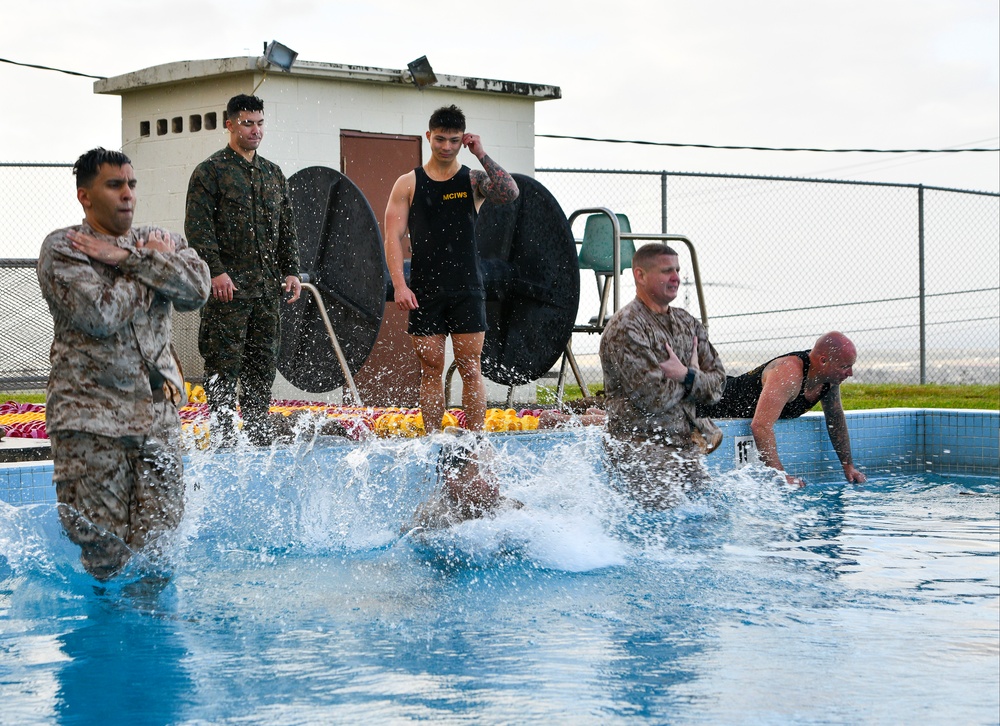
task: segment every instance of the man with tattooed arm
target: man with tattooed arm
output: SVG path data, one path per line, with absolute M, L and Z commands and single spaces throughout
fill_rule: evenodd
M 441 430 L 445 402 L 443 379 L 446 337 L 451 334 L 454 354 L 463 385 L 462 401 L 468 430 L 479 431 L 483 428 L 486 404 L 486 391 L 480 364 L 486 327 L 485 293 L 475 235 L 476 214 L 484 199 L 498 205 L 514 201 L 520 192 L 513 178 L 486 154 L 480 136 L 466 132 L 466 120 L 462 110 L 453 105 L 433 112 L 426 135 L 430 145 L 431 158 L 423 165 L 403 175 L 395 182 L 385 213 L 385 248 L 387 264 L 394 290 L 394 300 L 399 309 L 409 311 L 409 331 L 421 366 L 420 405 L 426 432 Z M 483 170 L 471 170 L 458 162 L 458 154 L 464 146 L 482 163 Z M 409 232 L 411 249 L 411 273 L 408 281 L 404 276 L 404 242 Z

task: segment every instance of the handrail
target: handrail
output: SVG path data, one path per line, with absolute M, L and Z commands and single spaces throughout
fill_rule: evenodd
M 571 228 L 576 218 L 583 214 L 602 214 L 608 217 L 612 222 L 614 244 L 613 251 L 613 312 L 618 311 L 620 300 L 619 294 L 620 280 L 620 270 L 621 254 L 620 247 L 621 233 L 618 218 L 611 210 L 605 207 L 581 208 L 573 212 L 568 219 L 568 223 Z M 605 314 L 603 298 L 602 306 L 598 320 L 599 325 L 603 325 Z
M 354 401 L 359 406 L 364 405 L 358 392 L 346 358 L 343 353 L 326 310 L 324 302 L 319 290 L 313 284 L 306 282 L 301 282 L 301 288 L 312 293 L 321 317 L 325 325 L 333 347 Z
M 690 239 L 685 235 L 662 233 L 649 233 L 621 232 L 617 216 L 609 209 L 605 207 L 592 207 L 575 210 L 568 218 L 568 222 L 571 228 L 576 218 L 584 214 L 603 214 L 611 220 L 614 234 L 613 263 L 613 308 L 612 313 L 618 311 L 620 304 L 619 290 L 620 286 L 620 266 L 621 258 L 620 243 L 622 239 L 637 241 L 658 241 L 662 242 L 679 241 L 685 244 L 690 254 L 702 322 L 707 329 L 709 324 L 697 256 L 694 246 Z M 603 327 L 605 312 L 602 308 L 598 320 L 598 326 Z

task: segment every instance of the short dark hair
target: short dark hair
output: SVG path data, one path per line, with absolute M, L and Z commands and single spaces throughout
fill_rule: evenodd
M 77 188 L 87 187 L 99 174 L 100 167 L 104 164 L 109 164 L 116 167 L 120 167 L 127 164 L 131 164 L 130 158 L 120 151 L 108 150 L 102 147 L 96 147 L 84 153 L 78 158 L 73 167 Z
M 239 116 L 240 112 L 263 112 L 264 106 L 262 99 L 254 95 L 238 94 L 229 100 L 226 111 L 227 119 L 235 119 Z
M 635 268 L 647 269 L 647 265 L 656 258 L 663 255 L 677 256 L 677 252 L 665 243 L 655 242 L 640 246 L 633 255 L 632 260 L 632 267 Z
M 455 130 L 466 131 L 466 119 L 462 110 L 454 104 L 449 106 L 439 108 L 430 116 L 428 127 L 431 130 L 436 129 Z

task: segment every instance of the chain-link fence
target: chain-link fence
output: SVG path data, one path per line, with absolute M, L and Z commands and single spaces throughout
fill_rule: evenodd
M 0 390 L 43 389 L 48 378 L 50 345 L 53 334 L 52 320 L 39 288 L 35 271 L 38 251 L 44 238 L 53 230 L 79 222 L 83 215 L 75 194 L 75 184 L 71 163 L 0 163 L 0 188 L 4 189 L 4 196 L 0 201 Z M 198 312 L 174 314 L 174 344 L 189 380 L 200 380 L 204 366 L 197 349 Z
M 36 258 L 41 244 L 47 234 L 55 229 L 79 222 L 84 215 L 76 198 L 72 164 L 64 163 L 30 163 L 16 164 L 0 162 L 0 189 L 4 190 L 0 203 L 0 258 Z
M 53 333 L 52 319 L 40 292 L 35 270 L 37 261 L 22 259 L 0 260 L 0 350 L 0 390 L 36 389 L 44 387 L 49 372 L 49 349 Z
M 567 216 L 577 209 L 600 206 L 628 215 L 633 232 L 684 234 L 697 248 L 712 338 L 730 373 L 739 373 L 784 352 L 808 348 L 823 331 L 838 329 L 851 336 L 860 351 L 854 380 L 864 382 L 996 383 L 1000 376 L 1000 195 L 909 185 L 705 174 L 539 169 L 536 177 L 556 196 Z M 8 194 L 0 205 L 0 309 L 0 390 L 40 387 L 47 376 L 52 322 L 38 289 L 34 269 L 38 248 L 47 233 L 81 218 L 68 165 L 0 164 L 0 180 Z M 201 376 L 201 358 L 196 354 L 197 313 L 175 319 L 175 343 L 189 378 Z M 601 385 L 597 335 L 575 334 L 573 348 L 588 385 Z M 593 273 L 582 270 L 579 322 L 586 323 L 598 311 L 599 301 Z M 686 250 L 679 247 L 685 278 L 677 303 L 697 315 L 699 303 Z M 623 273 L 622 304 L 634 297 L 630 273 Z M 583 218 L 574 225 L 577 237 L 582 236 Z
M 911 185 L 689 173 L 540 169 L 536 177 L 556 196 L 568 216 L 575 210 L 599 205 L 629 216 L 632 232 L 682 234 L 691 239 L 697 251 L 712 339 L 730 373 L 739 374 L 781 353 L 809 348 L 827 330 L 841 330 L 852 338 L 860 351 L 853 380 L 860 382 L 996 383 L 1000 377 L 1000 195 Z M 597 335 L 575 334 L 573 348 L 588 383 L 600 384 Z M 677 304 L 698 316 L 699 305 L 687 251 L 677 246 L 685 276 Z M 586 323 L 597 311 L 599 303 L 593 273 L 584 272 L 578 323 Z M 623 273 L 622 304 L 635 297 L 630 272 Z M 573 224 L 576 237 L 582 237 L 583 218 Z
M 81 210 L 73 192 L 75 185 L 71 172 L 72 164 L 14 164 L 0 163 L 0 186 L 4 191 L 0 206 L 0 259 L 0 279 L 0 391 L 44 387 L 49 371 L 49 348 L 52 338 L 52 319 L 40 294 L 35 271 L 37 253 L 43 239 L 51 230 L 82 218 Z

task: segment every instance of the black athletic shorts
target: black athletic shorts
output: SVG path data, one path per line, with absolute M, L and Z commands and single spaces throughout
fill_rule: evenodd
M 412 335 L 425 336 L 448 334 L 465 334 L 483 332 L 487 330 L 485 300 L 482 292 L 463 292 L 418 296 L 418 309 L 409 311 L 408 333 Z

